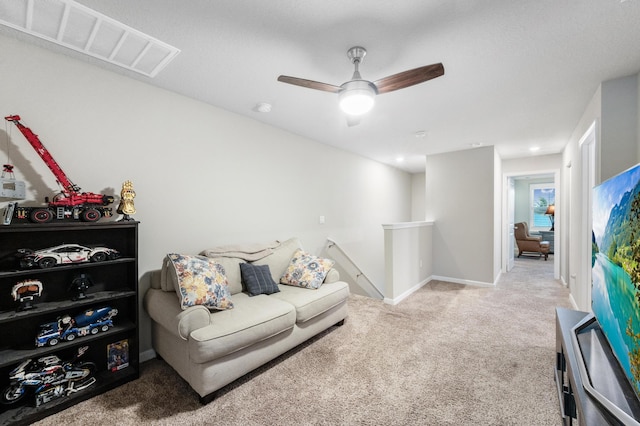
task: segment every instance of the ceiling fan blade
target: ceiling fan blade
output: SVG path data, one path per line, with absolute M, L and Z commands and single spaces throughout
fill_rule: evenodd
M 421 83 L 440 76 L 444 75 L 444 68 L 442 63 L 435 64 L 419 67 L 414 69 L 398 73 L 381 79 L 374 82 L 378 90 L 378 93 L 381 94 L 397 90 Z
M 282 75 L 277 78 L 278 81 L 308 88 L 318 90 L 335 93 L 337 93 L 340 91 L 340 87 L 334 85 L 310 80 L 287 76 Z

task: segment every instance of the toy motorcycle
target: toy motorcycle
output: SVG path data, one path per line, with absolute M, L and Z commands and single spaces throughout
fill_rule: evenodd
M 35 396 L 36 407 L 57 398 L 69 395 L 93 385 L 97 380 L 93 376 L 96 370 L 96 365 L 91 362 L 77 362 L 78 358 L 89 348 L 85 346 L 79 349 L 73 361 L 62 362 L 60 358 L 54 355 L 42 357 L 36 360 L 27 359 L 10 372 L 10 384 L 2 392 L 0 400 L 3 404 L 13 404 L 22 399 L 27 393 L 27 389 L 33 389 Z

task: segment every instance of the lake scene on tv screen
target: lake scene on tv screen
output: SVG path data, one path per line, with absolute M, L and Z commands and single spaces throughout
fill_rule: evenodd
M 594 187 L 593 196 L 592 274 L 592 309 L 611 347 L 635 390 L 636 394 L 640 396 L 640 307 L 639 303 L 640 271 L 640 164 Z

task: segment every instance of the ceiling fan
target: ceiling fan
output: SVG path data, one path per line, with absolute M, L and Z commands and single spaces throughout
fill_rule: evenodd
M 427 65 L 395 74 L 372 82 L 362 79 L 359 70 L 359 66 L 367 52 L 365 48 L 358 46 L 348 49 L 347 56 L 354 65 L 355 69 L 351 80 L 339 86 L 300 78 L 282 75 L 278 77 L 278 81 L 317 90 L 335 93 L 339 94 L 339 104 L 342 110 L 351 118 L 365 114 L 373 107 L 376 95 L 390 92 L 412 86 L 444 75 L 444 68 L 442 63 Z M 348 120 L 349 125 L 356 124 L 353 120 Z

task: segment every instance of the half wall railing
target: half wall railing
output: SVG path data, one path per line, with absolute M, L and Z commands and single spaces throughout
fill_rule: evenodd
M 419 221 L 388 224 L 382 224 L 385 236 L 385 303 L 395 305 L 429 282 L 432 278 L 433 270 L 433 222 Z
M 328 243 L 326 248 L 327 252 L 336 263 L 336 269 L 342 274 L 347 274 L 352 280 L 343 279 L 351 284 L 355 286 L 351 288 L 352 292 L 373 298 L 382 300 L 384 295 L 359 267 L 351 257 L 339 246 L 337 242 L 330 238 L 327 238 Z M 331 249 L 332 253 L 328 253 Z

